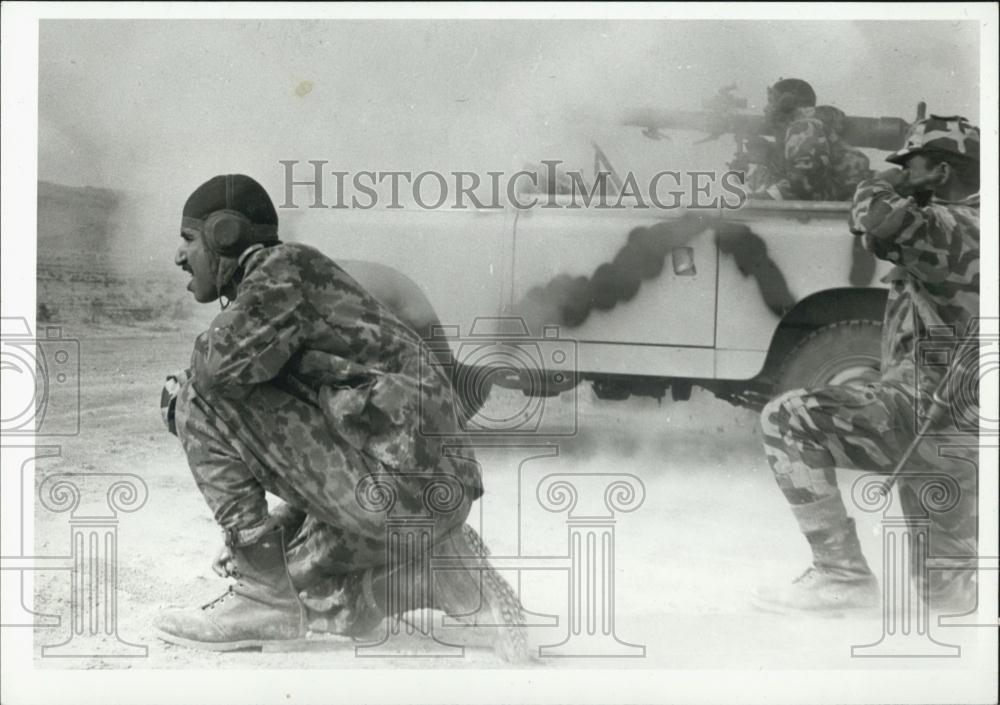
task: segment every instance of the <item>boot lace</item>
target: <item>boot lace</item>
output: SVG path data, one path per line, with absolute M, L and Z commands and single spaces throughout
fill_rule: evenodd
M 793 584 L 812 582 L 819 575 L 818 572 L 814 566 L 810 566 L 798 577 L 793 582 Z
M 223 604 L 231 598 L 236 596 L 235 585 L 240 584 L 238 569 L 234 558 L 232 570 L 227 570 L 227 575 L 236 579 L 237 583 L 228 585 L 227 591 L 204 606 L 203 609 L 210 611 Z
M 210 611 L 221 605 L 231 598 L 235 596 L 235 593 L 232 585 L 230 585 L 226 592 L 205 605 L 202 609 Z

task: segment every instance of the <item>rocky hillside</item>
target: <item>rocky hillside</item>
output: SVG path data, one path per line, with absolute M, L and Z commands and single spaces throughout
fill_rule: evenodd
M 72 187 L 46 182 L 38 182 L 37 313 L 39 322 L 90 322 L 111 321 L 125 324 L 163 318 L 180 319 L 189 316 L 192 305 L 184 288 L 185 279 L 172 265 L 172 251 L 176 244 L 174 230 L 157 216 L 144 217 L 143 199 L 134 194 L 90 187 Z

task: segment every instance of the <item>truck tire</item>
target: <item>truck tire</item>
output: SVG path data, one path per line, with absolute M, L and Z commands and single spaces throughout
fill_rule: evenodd
M 774 390 L 775 395 L 794 389 L 819 387 L 844 384 L 851 385 L 867 384 L 878 380 L 880 375 L 882 323 L 870 320 L 853 320 L 834 323 L 817 329 L 805 337 L 786 355 L 778 373 Z

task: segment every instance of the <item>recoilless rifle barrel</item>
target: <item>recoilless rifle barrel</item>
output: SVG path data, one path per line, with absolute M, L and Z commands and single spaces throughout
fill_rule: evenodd
M 655 136 L 660 129 L 685 129 L 708 133 L 711 139 L 726 134 L 733 134 L 740 140 L 751 136 L 771 134 L 771 129 L 763 115 L 737 112 L 746 108 L 746 100 L 732 95 L 733 87 L 727 87 L 704 103 L 706 109 L 699 111 L 678 111 L 655 109 L 638 109 L 627 111 L 622 118 L 622 124 L 643 128 L 649 136 Z M 841 137 L 853 147 L 864 147 L 887 151 L 894 151 L 900 148 L 911 123 L 899 117 L 846 116 Z M 917 108 L 917 120 L 925 117 L 926 105 L 922 101 Z

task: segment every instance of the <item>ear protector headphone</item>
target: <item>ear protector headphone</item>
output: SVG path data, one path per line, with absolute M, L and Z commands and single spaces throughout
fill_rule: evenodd
M 277 242 L 277 227 L 273 225 L 260 225 L 252 223 L 245 215 L 236 211 L 225 209 L 211 213 L 205 220 L 183 216 L 182 227 L 201 234 L 208 249 L 221 256 L 235 257 L 251 244 L 273 242 Z
M 277 226 L 255 224 L 244 214 L 229 207 L 233 201 L 233 186 L 231 177 L 226 176 L 226 208 L 212 212 L 203 220 L 187 216 L 182 217 L 182 228 L 189 229 L 202 234 L 204 242 L 209 250 L 223 257 L 236 257 L 247 247 L 256 243 L 277 242 Z

